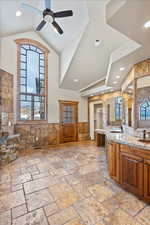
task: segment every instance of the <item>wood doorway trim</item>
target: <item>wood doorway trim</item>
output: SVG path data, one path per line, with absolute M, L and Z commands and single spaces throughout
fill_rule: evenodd
M 78 141 L 78 103 L 77 101 L 73 101 L 59 100 L 59 137 L 60 143 L 70 142 L 74 141 Z M 64 118 L 64 107 L 67 106 L 67 105 L 73 108 L 72 117 L 73 115 L 73 120 L 74 122 L 69 123 L 65 123 Z M 65 138 L 66 133 L 65 131 L 65 136 L 64 133 L 64 129 L 66 125 L 66 130 L 68 130 L 69 133 L 69 129 L 71 129 L 73 133 L 74 131 L 74 136 L 71 137 L 71 136 L 67 138 L 67 135 Z M 69 126 L 70 124 L 70 128 Z M 68 129 L 67 127 L 68 125 Z M 72 129 L 71 127 L 72 125 Z

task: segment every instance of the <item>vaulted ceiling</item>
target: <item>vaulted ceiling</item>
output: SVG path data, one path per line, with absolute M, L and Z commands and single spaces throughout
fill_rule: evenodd
M 106 79 L 106 85 L 119 88 L 127 73 L 133 64 L 141 60 L 150 56 L 149 50 L 150 30 L 143 28 L 145 22 L 150 20 L 149 11 L 150 13 L 150 2 L 146 0 L 141 1 L 137 0 L 133 1 L 129 0 L 124 1 L 120 0 L 102 0 L 104 1 L 95 0 L 91 1 L 87 0 L 60 0 L 52 0 L 52 9 L 56 11 L 72 9 L 74 13 L 73 17 L 61 19 L 57 19 L 57 21 L 62 27 L 65 33 L 61 36 L 54 32 L 51 26 L 47 24 L 42 31 L 37 33 L 57 52 L 60 57 L 60 81 L 59 86 L 66 89 L 79 90 L 89 87 L 89 85 L 99 81 L 99 80 Z M 20 33 L 25 31 L 34 30 L 41 20 L 41 16 L 38 15 L 20 8 L 21 3 L 27 3 L 39 9 L 44 10 L 45 6 L 43 0 L 0 0 L 0 37 L 4 37 L 10 35 Z M 22 16 L 16 17 L 16 10 L 22 10 Z M 99 46 L 95 47 L 95 40 L 100 40 L 101 42 Z M 116 80 L 116 75 L 121 77 L 117 80 L 117 84 L 113 84 Z M 125 71 L 120 71 L 120 67 L 124 67 Z

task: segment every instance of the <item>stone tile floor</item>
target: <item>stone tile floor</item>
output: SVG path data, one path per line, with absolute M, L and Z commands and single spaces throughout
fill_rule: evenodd
M 104 148 L 97 148 L 93 142 L 88 141 L 77 143 L 69 143 L 47 149 L 35 150 L 27 150 L 20 153 L 20 157 L 12 163 L 0 168 L 0 225 L 150 225 L 150 207 L 132 195 L 123 190 L 109 178 Z

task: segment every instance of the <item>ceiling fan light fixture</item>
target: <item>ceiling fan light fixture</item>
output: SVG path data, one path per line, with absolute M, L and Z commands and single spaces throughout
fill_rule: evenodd
M 16 10 L 16 17 L 18 17 L 22 15 L 22 13 L 19 9 L 17 12 Z

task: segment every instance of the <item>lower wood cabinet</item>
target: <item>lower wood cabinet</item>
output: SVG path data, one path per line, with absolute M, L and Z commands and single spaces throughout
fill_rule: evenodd
M 143 159 L 140 157 L 139 157 L 129 154 L 122 152 L 120 152 L 120 171 L 121 183 L 124 188 L 133 193 L 140 196 L 143 196 L 143 192 L 144 186 L 143 188 L 144 174 L 143 172 L 144 168 Z
M 150 202 L 150 151 L 148 151 L 140 149 L 135 149 L 126 145 L 123 145 L 113 142 L 108 144 L 108 161 L 109 171 L 110 177 L 119 183 L 125 189 L 134 194 L 138 196 L 147 202 Z
M 144 165 L 144 197 L 146 200 L 150 202 L 150 160 L 145 160 Z
M 115 143 L 111 143 L 110 145 L 109 143 L 108 150 L 108 159 L 109 173 L 111 177 L 112 178 L 118 182 L 120 181 L 119 172 L 119 153 L 120 155 L 119 148 L 119 144 Z

